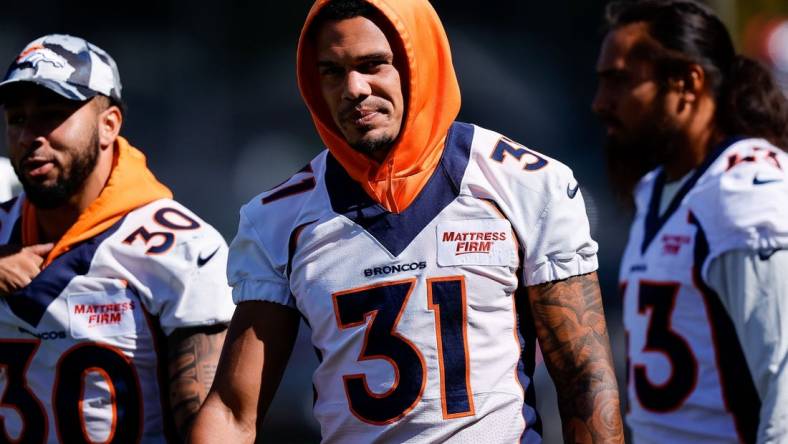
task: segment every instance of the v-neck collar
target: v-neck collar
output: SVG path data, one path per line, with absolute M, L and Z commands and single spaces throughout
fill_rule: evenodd
M 711 165 L 725 150 L 737 142 L 745 138 L 741 136 L 727 138 L 716 148 L 710 153 L 699 167 L 695 171 L 692 175 L 681 187 L 670 202 L 664 213 L 660 215 L 660 204 L 662 194 L 666 180 L 666 174 L 663 166 L 661 167 L 654 182 L 647 213 L 645 220 L 644 235 L 643 241 L 641 247 L 641 254 L 645 253 L 648 247 L 664 225 L 678 208 L 685 197 Z
M 117 221 L 107 230 L 76 245 L 70 250 L 54 259 L 52 263 L 41 271 L 28 285 L 5 297 L 11 311 L 19 318 L 23 320 L 33 327 L 37 327 L 51 303 L 59 297 L 74 277 L 87 274 L 97 250 L 101 245 L 103 241 L 116 232 L 125 219 L 125 217 Z M 21 233 L 16 232 L 14 235 L 21 239 Z
M 327 160 L 325 180 L 332 208 L 337 214 L 341 214 L 359 225 L 389 251 L 396 258 L 426 226 L 447 206 L 457 197 L 468 164 L 474 129 L 470 124 L 455 122 L 450 129 L 446 138 L 444 152 L 437 168 L 425 186 L 410 206 L 400 213 L 391 213 L 369 196 L 358 183 L 353 180 L 334 157 L 329 153 Z

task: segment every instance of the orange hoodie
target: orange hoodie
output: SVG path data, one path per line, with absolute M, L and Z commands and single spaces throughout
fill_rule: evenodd
M 351 148 L 335 124 L 325 105 L 320 91 L 315 48 L 307 36 L 309 27 L 318 11 L 331 0 L 317 0 L 311 9 L 302 30 L 297 52 L 297 71 L 299 88 L 323 142 L 352 178 L 361 184 L 366 192 L 389 211 L 398 213 L 404 210 L 413 202 L 436 168 L 442 154 L 446 135 L 460 108 L 460 91 L 452 63 L 448 40 L 438 16 L 427 0 L 366 0 L 387 18 L 399 34 L 406 57 L 407 72 L 400 77 L 409 83 L 402 88 L 408 91 L 406 110 L 400 135 L 385 160 L 380 164 Z
M 100 194 L 80 216 L 77 220 L 57 242 L 45 260 L 43 266 L 47 266 L 58 256 L 70 250 L 72 246 L 95 236 L 106 230 L 131 211 L 153 201 L 164 198 L 172 198 L 172 193 L 168 188 L 159 182 L 147 167 L 144 154 L 132 146 L 122 137 L 118 137 L 116 143 L 112 171 L 106 185 Z M 38 229 L 35 208 L 25 199 L 22 211 L 22 241 L 25 246 L 38 243 Z

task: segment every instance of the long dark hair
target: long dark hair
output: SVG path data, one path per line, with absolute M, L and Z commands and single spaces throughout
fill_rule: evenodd
M 736 53 L 731 37 L 721 20 L 707 7 L 692 0 L 644 0 L 627 2 L 618 1 L 608 5 L 606 16 L 608 30 L 634 23 L 646 23 L 650 36 L 662 46 L 662 51 L 656 58 L 657 73 L 664 82 L 670 79 L 687 79 L 689 65 L 696 64 L 702 67 L 716 103 L 715 122 L 725 134 L 761 137 L 784 149 L 788 148 L 788 101 L 768 71 L 757 62 Z

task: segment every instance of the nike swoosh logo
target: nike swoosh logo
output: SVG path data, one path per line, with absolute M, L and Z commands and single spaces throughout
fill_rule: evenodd
M 203 266 L 215 256 L 219 249 L 219 247 L 217 247 L 211 254 L 204 258 L 200 255 L 198 256 L 197 263 L 198 267 L 202 267 Z
M 574 199 L 579 189 L 579 183 L 573 188 L 571 188 L 571 184 L 567 184 L 567 194 L 570 199 Z
M 760 185 L 778 182 L 782 182 L 782 179 L 760 179 L 756 176 L 753 180 L 753 185 Z
M 770 249 L 760 249 L 758 252 L 759 258 L 763 261 L 767 260 L 775 253 L 781 249 L 777 248 L 772 248 Z

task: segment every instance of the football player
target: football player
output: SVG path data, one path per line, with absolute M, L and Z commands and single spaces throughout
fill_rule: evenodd
M 234 309 L 225 276 L 227 246 L 217 231 L 171 197 L 171 192 L 147 169 L 144 155 L 119 134 L 123 120 L 121 86 L 115 61 L 104 51 L 81 38 L 64 35 L 48 35 L 31 42 L 13 62 L 0 88 L 11 161 L 25 192 L 0 206 L 0 425 L 0 441 L 32 443 L 166 442 L 176 430 L 183 437 L 212 380 L 226 327 Z
M 212 391 L 195 424 L 191 442 L 252 442 L 286 365 L 301 317 L 309 324 L 320 363 L 314 375 L 316 416 L 325 442 L 538 442 L 542 440 L 532 384 L 535 344 L 539 339 L 550 373 L 556 382 L 565 438 L 574 442 L 623 442 L 617 390 L 597 279 L 597 244 L 591 239 L 581 193 L 571 171 L 561 163 L 494 132 L 455 120 L 461 101 L 446 36 L 439 18 L 427 0 L 318 0 L 309 12 L 298 46 L 297 82 L 326 149 L 285 183 L 257 197 L 241 209 L 239 232 L 231 247 L 228 273 L 238 305 Z
M 766 70 L 753 61 L 735 53 L 731 37 L 722 22 L 706 7 L 689 0 L 646 1 L 611 4 L 608 10 L 608 30 L 597 63 L 599 84 L 593 108 L 607 126 L 609 162 L 618 184 L 634 196 L 636 211 L 620 270 L 625 326 L 628 332 L 628 423 L 635 443 L 788 442 L 788 292 L 788 156 L 783 150 L 788 144 L 788 104 Z M 633 172 L 645 174 L 635 185 Z

